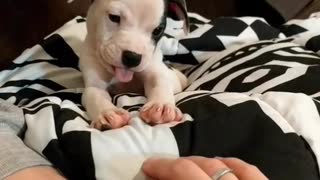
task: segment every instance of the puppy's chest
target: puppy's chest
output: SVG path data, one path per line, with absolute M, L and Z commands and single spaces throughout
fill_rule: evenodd
M 142 80 L 136 76 L 135 75 L 131 81 L 127 83 L 123 83 L 118 81 L 114 78 L 112 80 L 107 90 L 111 95 L 115 95 L 125 93 L 135 93 L 143 95 L 144 93 L 144 88 Z

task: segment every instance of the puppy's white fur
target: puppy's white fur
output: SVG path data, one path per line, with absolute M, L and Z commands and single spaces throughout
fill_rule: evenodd
M 114 68 L 125 68 L 122 62 L 122 52 L 128 50 L 142 55 L 141 63 L 137 66 L 129 70 L 135 73 L 133 79 L 130 83 L 120 84 L 116 81 L 116 87 L 125 87 L 124 89 L 129 92 L 133 91 L 132 87 L 136 87 L 140 83 L 147 97 L 148 101 L 142 109 L 140 113 L 141 118 L 148 123 L 155 124 L 164 123 L 172 121 L 178 121 L 182 119 L 182 113 L 175 105 L 174 93 L 180 92 L 186 86 L 187 82 L 186 77 L 181 73 L 177 71 L 169 69 L 163 62 L 163 56 L 161 50 L 155 45 L 151 35 L 153 31 L 160 23 L 161 19 L 164 14 L 164 0 L 95 0 L 88 11 L 87 22 L 87 27 L 88 33 L 86 37 L 80 57 L 80 68 L 84 76 L 85 88 L 82 98 L 82 102 L 86 109 L 89 117 L 92 121 L 92 126 L 98 129 L 102 129 L 104 125 L 113 128 L 118 128 L 127 124 L 130 118 L 128 111 L 118 108 L 112 104 L 109 92 L 111 85 L 114 85 Z M 112 22 L 109 18 L 109 14 L 118 15 L 122 18 L 119 24 Z

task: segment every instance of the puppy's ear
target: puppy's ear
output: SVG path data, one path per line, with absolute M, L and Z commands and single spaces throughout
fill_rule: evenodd
M 184 30 L 185 34 L 188 34 L 189 32 L 189 20 L 187 12 L 186 1 L 184 0 L 167 0 L 167 16 L 173 19 L 178 21 L 180 20 L 184 21 Z

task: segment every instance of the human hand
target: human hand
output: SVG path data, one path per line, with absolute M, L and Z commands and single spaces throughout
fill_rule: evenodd
M 187 158 L 169 159 L 164 158 L 154 159 L 152 158 L 145 161 L 143 165 L 143 170 L 146 175 L 152 180 L 213 180 L 211 179 L 218 180 L 268 180 L 258 168 L 243 161 L 235 158 L 215 158 L 193 157 L 185 157 Z M 215 179 L 215 175 L 216 176 L 224 170 L 229 170 L 227 169 L 232 169 L 232 173 L 230 172 L 223 175 Z

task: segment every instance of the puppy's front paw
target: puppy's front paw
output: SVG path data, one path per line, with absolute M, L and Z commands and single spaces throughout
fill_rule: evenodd
M 115 109 L 107 109 L 101 112 L 91 123 L 90 127 L 95 128 L 99 130 L 103 130 L 120 128 L 126 125 L 128 125 L 130 118 L 129 112 L 125 110 L 117 108 L 113 108 Z
M 164 103 L 158 102 L 149 102 L 141 109 L 140 113 L 140 117 L 147 123 L 153 125 L 167 123 L 175 121 L 181 121 L 183 117 L 183 115 L 179 108 L 178 108 L 173 104 Z

